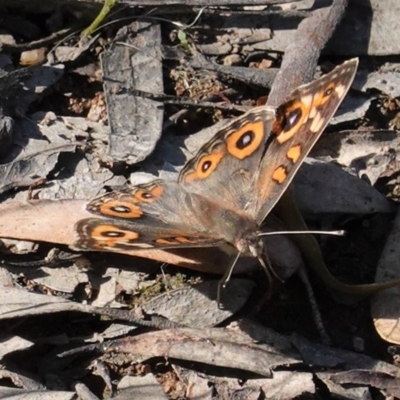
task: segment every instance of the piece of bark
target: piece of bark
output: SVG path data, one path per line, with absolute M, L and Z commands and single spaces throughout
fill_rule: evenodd
M 124 33 L 124 43 L 119 42 L 118 37 L 110 49 L 101 54 L 101 62 L 105 81 L 104 85 L 111 131 L 109 143 L 109 156 L 113 162 L 124 162 L 128 164 L 134 164 L 143 160 L 153 151 L 162 133 L 163 103 L 127 93 L 123 89 L 141 90 L 153 93 L 163 93 L 162 64 L 160 45 L 161 41 L 161 31 L 159 23 L 138 21 L 133 23 L 119 32 L 120 37 Z

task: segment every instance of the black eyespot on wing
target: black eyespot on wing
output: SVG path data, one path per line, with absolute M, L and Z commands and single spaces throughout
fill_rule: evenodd
M 241 135 L 236 142 L 236 146 L 239 150 L 243 150 L 244 149 L 252 144 L 255 138 L 255 134 L 254 131 L 248 130 Z
M 109 230 L 110 231 L 105 230 L 100 233 L 102 235 L 100 236 L 111 238 L 120 238 L 125 236 L 124 232 L 117 231 L 113 231 Z
M 201 170 L 202 172 L 206 172 L 212 165 L 212 162 L 210 160 L 206 160 L 208 161 L 203 162 L 201 166 Z
M 128 214 L 126 213 L 131 213 L 131 208 L 127 207 L 128 206 L 117 205 L 119 206 L 114 206 L 110 207 L 111 210 L 117 213 Z
M 149 192 L 143 192 L 141 195 L 142 198 L 145 199 L 152 199 L 153 197 L 153 195 Z
M 302 109 L 300 108 L 296 108 L 292 110 L 285 116 L 284 126 L 283 131 L 288 131 L 294 127 L 302 117 Z

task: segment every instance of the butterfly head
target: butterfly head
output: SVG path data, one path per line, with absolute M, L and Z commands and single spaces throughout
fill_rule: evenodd
M 259 259 L 263 254 L 264 244 L 262 240 L 259 235 L 259 232 L 251 232 L 243 236 L 236 241 L 235 245 L 238 250 L 240 254 L 246 255 L 250 255 L 254 257 Z
M 273 276 L 277 278 L 280 282 L 282 279 L 277 275 L 269 261 L 268 255 L 265 251 L 264 241 L 262 239 L 262 232 L 256 231 L 250 231 L 247 235 L 243 236 L 235 242 L 236 247 L 239 252 L 238 258 L 241 255 L 245 255 L 252 256 L 258 259 L 265 272 L 267 276 L 268 282 L 272 282 Z

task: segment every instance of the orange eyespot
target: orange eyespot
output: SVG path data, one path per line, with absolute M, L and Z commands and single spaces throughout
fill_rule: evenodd
M 294 126 L 296 126 L 298 122 L 301 118 L 303 113 L 301 108 L 299 107 L 291 110 L 290 111 L 286 116 L 285 121 L 285 125 L 283 129 L 283 131 L 287 132 L 291 130 Z
M 327 99 L 331 96 L 335 89 L 335 85 L 336 86 L 332 81 L 324 91 L 323 94 L 323 98 Z
M 332 81 L 329 85 L 314 95 L 313 101 L 312 103 L 312 107 L 319 107 L 323 105 L 330 99 L 332 95 L 335 90 L 335 85 Z
M 139 237 L 139 235 L 137 232 L 124 230 L 112 225 L 100 225 L 95 227 L 91 233 L 91 237 L 96 243 L 96 247 L 100 248 L 107 247 L 113 247 L 118 240 L 122 238 L 128 243 L 132 241 L 136 241 Z
M 150 203 L 154 201 L 162 195 L 164 188 L 160 185 L 158 185 L 150 189 L 140 189 L 135 192 L 133 196 L 134 202 L 137 203 L 141 203 L 143 202 Z
M 199 159 L 196 166 L 194 171 L 184 176 L 184 182 L 189 183 L 197 179 L 205 179 L 215 170 L 222 159 L 224 155 L 224 151 L 219 151 L 211 154 L 205 155 Z
M 261 121 L 254 122 L 248 123 L 241 127 L 238 131 L 234 132 L 228 136 L 227 141 L 227 148 L 229 153 L 233 156 L 239 159 L 243 159 L 254 153 L 258 149 L 263 140 L 264 136 L 264 123 Z
M 99 210 L 102 215 L 112 216 L 122 218 L 140 218 L 143 214 L 142 210 L 129 202 L 119 201 L 111 201 L 100 205 Z
M 291 104 L 287 104 L 279 107 L 276 113 L 277 117 L 273 124 L 273 132 L 276 136 L 276 140 L 281 144 L 285 143 L 293 137 L 297 132 L 299 127 L 304 121 L 306 117 L 305 104 L 299 101 L 296 101 Z

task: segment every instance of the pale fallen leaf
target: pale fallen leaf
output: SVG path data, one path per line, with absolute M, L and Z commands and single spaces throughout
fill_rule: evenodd
M 153 399 L 162 400 L 168 398 L 157 380 L 153 374 L 150 373 L 143 376 L 124 376 L 119 382 L 117 386 L 119 394 L 112 399 L 119 400 L 144 399 Z
M 109 267 L 105 272 L 102 277 L 102 282 L 99 286 L 99 290 L 97 298 L 92 302 L 92 305 L 98 307 L 103 307 L 108 306 L 113 308 L 118 307 L 116 308 L 124 307 L 125 305 L 115 300 L 118 294 L 117 289 L 118 284 L 117 282 L 119 273 L 119 269 Z
M 8 354 L 12 353 L 16 351 L 27 349 L 33 346 L 35 344 L 31 342 L 18 336 L 15 336 L 11 338 L 0 342 L 0 359 L 1 359 Z
M 209 383 L 209 379 L 199 374 L 194 371 L 184 369 L 177 366 L 173 366 L 179 377 L 186 383 L 187 388 L 185 394 L 188 400 L 195 400 L 199 399 L 204 400 L 212 400 L 213 388 Z
M 39 268 L 13 266 L 13 272 L 16 273 L 23 274 L 28 279 L 45 286 L 53 290 L 65 293 L 73 293 L 78 285 L 82 283 L 87 283 L 89 280 L 87 273 L 76 265 L 71 265 L 67 267 L 48 267 L 44 266 Z
M 4 387 L 0 387 L 0 398 L 3 400 L 66 400 L 72 400 L 76 398 L 75 392 L 60 391 L 40 390 L 28 390 L 18 389 L 2 386 Z
M 42 241 L 73 246 L 77 239 L 77 234 L 75 230 L 75 224 L 82 219 L 94 217 L 86 210 L 87 200 L 61 200 L 59 201 L 32 201 L 24 203 L 14 202 L 0 204 L 0 238 L 14 238 L 24 240 Z M 228 248 L 195 248 L 171 250 L 118 250 L 119 253 L 156 260 L 166 263 L 206 272 L 222 275 L 232 263 L 236 255 Z M 291 276 L 302 263 L 299 251 L 287 237 L 280 235 L 263 237 L 269 259 L 281 267 L 277 272 L 284 280 Z M 234 269 L 234 273 L 241 273 L 259 268 L 257 261 L 251 257 L 241 257 Z
M 261 387 L 266 399 L 282 400 L 289 399 L 293 399 L 302 395 L 311 395 L 315 393 L 314 375 L 308 372 L 284 371 L 274 371 L 272 379 L 261 379 L 249 380 L 244 387 Z
M 369 356 L 346 350 L 326 346 L 312 342 L 296 334 L 292 334 L 292 344 L 300 353 L 302 358 L 306 364 L 327 368 L 336 368 L 340 367 L 343 370 L 363 369 L 373 372 L 387 374 L 397 378 L 400 378 L 400 372 L 397 367 L 386 362 L 377 360 Z
M 359 78 L 356 82 L 359 89 L 365 91 L 371 89 L 376 89 L 389 96 L 395 98 L 400 96 L 400 71 L 378 71 L 370 73 L 364 70 L 365 71 L 359 71 Z

